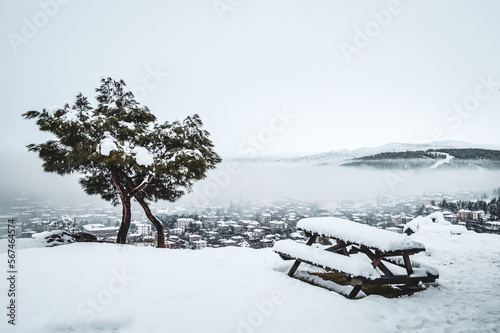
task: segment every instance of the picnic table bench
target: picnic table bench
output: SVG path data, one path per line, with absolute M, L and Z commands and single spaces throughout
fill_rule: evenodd
M 306 244 L 296 242 L 292 240 L 283 240 L 275 243 L 273 250 L 286 260 L 296 260 L 287 274 L 292 278 L 301 263 L 305 263 L 343 274 L 354 287 L 347 298 L 354 299 L 364 284 L 389 284 L 409 286 L 415 286 L 421 283 L 433 283 L 439 276 L 439 272 L 433 268 L 410 260 L 410 256 L 425 250 L 425 246 L 421 243 L 415 241 L 408 236 L 339 218 L 331 217 L 324 217 L 320 218 L 306 218 L 299 221 L 296 229 L 303 231 L 309 239 Z M 323 237 L 336 240 L 336 245 L 330 246 L 313 245 L 319 237 Z M 354 255 L 358 253 L 365 255 Z

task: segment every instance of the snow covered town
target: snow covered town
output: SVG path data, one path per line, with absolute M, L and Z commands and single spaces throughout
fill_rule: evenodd
M 457 193 L 428 193 L 406 197 L 383 194 L 378 195 L 371 200 L 362 202 L 350 201 L 322 204 L 317 202 L 292 199 L 285 199 L 260 204 L 248 202 L 235 204 L 231 202 L 225 205 L 193 206 L 174 205 L 168 208 L 157 207 L 154 211 L 156 217 L 163 223 L 166 248 L 198 250 L 209 247 L 214 248 L 232 246 L 246 247 L 258 249 L 272 247 L 275 242 L 282 239 L 305 239 L 304 234 L 296 231 L 296 224 L 301 218 L 334 216 L 402 234 L 404 226 L 418 216 L 426 216 L 436 212 L 442 213 L 444 219 L 452 224 L 460 225 L 480 233 L 500 234 L 500 226 L 496 198 L 488 209 L 487 203 L 491 201 L 485 194 L 466 192 Z M 120 222 L 121 210 L 114 207 L 96 204 L 74 205 L 57 202 L 36 202 L 21 197 L 14 199 L 17 204 L 3 207 L 0 215 L 14 218 L 22 225 L 18 236 L 30 238 L 34 234 L 47 231 L 63 230 L 93 234 L 99 241 L 115 242 Z M 155 246 L 157 237 L 155 228 L 147 219 L 145 215 L 136 210 L 133 214 L 131 230 L 128 236 L 128 244 L 146 246 Z M 0 238 L 5 238 L 7 234 L 6 222 L 0 222 Z M 465 208 L 468 204 L 471 209 L 457 208 L 454 202 L 462 203 Z M 472 209 L 480 206 L 484 209 Z

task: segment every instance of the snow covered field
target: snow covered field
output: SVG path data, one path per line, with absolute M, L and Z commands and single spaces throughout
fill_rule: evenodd
M 339 294 L 289 278 L 285 274 L 292 262 L 282 260 L 269 249 L 257 250 L 233 247 L 195 251 L 159 249 L 107 244 L 78 243 L 50 248 L 28 248 L 38 243 L 19 239 L 18 258 L 17 326 L 8 325 L 6 320 L 7 284 L 5 277 L 1 279 L 0 290 L 4 312 L 0 327 L 1 332 L 267 332 L 331 332 L 341 330 L 352 332 L 500 332 L 500 236 L 467 232 L 461 235 L 434 233 L 414 233 L 411 238 L 426 245 L 427 251 L 414 256 L 420 261 L 438 268 L 440 273 L 439 285 L 408 297 L 389 299 L 379 296 L 370 296 L 356 300 L 349 300 Z M 1 263 L 6 263 L 6 243 L 4 239 L 0 243 Z

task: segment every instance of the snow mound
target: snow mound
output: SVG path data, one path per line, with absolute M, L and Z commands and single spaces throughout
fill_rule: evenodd
M 439 212 L 435 212 L 427 216 L 419 216 L 415 218 L 404 226 L 403 232 L 409 234 L 420 232 L 421 233 L 426 233 L 457 234 L 462 234 L 468 231 L 464 226 L 454 225 L 444 219 L 443 213 Z
M 139 165 L 148 166 L 152 165 L 154 161 L 154 159 L 152 155 L 146 148 L 142 147 L 136 147 L 131 151 L 136 154 L 135 157 L 136 160 Z
M 105 138 L 101 140 L 100 144 L 98 146 L 98 151 L 101 155 L 108 156 L 109 156 L 112 151 L 118 150 L 118 146 L 115 142 L 116 140 L 109 133 L 105 133 Z
M 54 231 L 46 231 L 41 233 L 33 234 L 32 236 L 36 241 L 37 245 L 40 246 L 53 247 L 53 246 L 69 244 L 76 242 L 76 238 L 71 235 L 65 231 L 56 230 Z

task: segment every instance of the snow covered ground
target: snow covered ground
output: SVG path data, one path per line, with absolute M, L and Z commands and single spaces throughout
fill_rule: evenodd
M 257 250 L 233 247 L 195 251 L 159 249 L 107 244 L 78 243 L 50 248 L 37 248 L 37 242 L 19 240 L 17 298 L 18 310 L 16 327 L 8 325 L 6 320 L 7 282 L 5 278 L 1 278 L 0 291 L 4 312 L 0 325 L 0 332 L 246 332 L 330 332 L 334 331 L 369 332 L 500 332 L 500 236 L 469 232 L 458 235 L 439 233 L 416 233 L 409 237 L 426 245 L 427 252 L 416 255 L 419 261 L 437 267 L 440 272 L 439 285 L 408 297 L 389 299 L 379 296 L 370 296 L 356 300 L 349 300 L 339 294 L 286 277 L 286 273 L 292 262 L 282 260 L 269 249 Z M 0 242 L 1 262 L 6 264 L 6 243 L 4 239 Z

